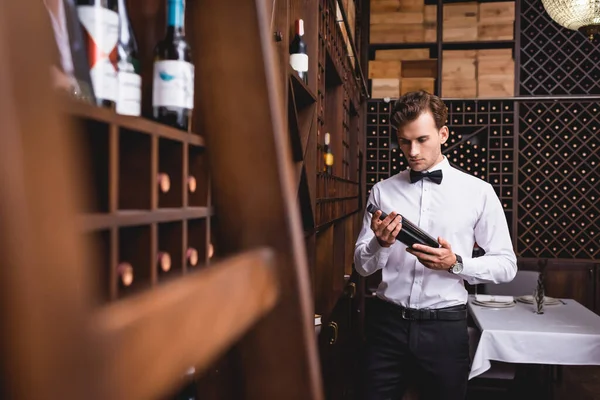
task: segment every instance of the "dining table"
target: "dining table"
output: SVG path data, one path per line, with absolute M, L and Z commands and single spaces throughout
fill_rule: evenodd
M 470 296 L 467 309 L 481 333 L 472 362 L 469 379 L 479 376 L 490 368 L 493 360 L 506 363 L 557 365 L 600 365 L 600 317 L 573 299 L 555 299 L 553 305 L 544 305 L 542 314 L 536 314 L 534 304 L 522 302 L 515 298 L 514 304 L 495 305 L 477 302 L 474 296 Z

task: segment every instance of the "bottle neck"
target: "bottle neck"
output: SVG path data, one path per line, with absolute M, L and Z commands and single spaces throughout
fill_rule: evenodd
M 185 14 L 185 4 L 184 0 L 168 0 L 167 11 L 167 34 L 175 36 L 184 36 L 185 32 L 184 28 Z
M 127 10 L 126 1 L 124 0 L 118 0 L 118 12 L 120 16 L 120 36 L 122 40 L 130 41 L 129 27 L 130 23 Z

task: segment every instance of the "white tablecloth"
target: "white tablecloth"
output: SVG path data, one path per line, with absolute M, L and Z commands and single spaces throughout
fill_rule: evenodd
M 544 307 L 544 314 L 534 314 L 532 305 L 518 302 L 514 308 L 488 308 L 474 305 L 471 298 L 468 305 L 469 310 L 482 334 L 473 361 L 469 379 L 481 374 L 490 368 L 490 360 L 514 363 L 557 365 L 600 365 L 600 317 L 574 300 L 565 299 L 563 304 Z

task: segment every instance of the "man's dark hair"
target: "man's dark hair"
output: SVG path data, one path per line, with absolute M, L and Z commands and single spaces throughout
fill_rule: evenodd
M 400 97 L 395 103 L 392 112 L 391 122 L 396 129 L 400 129 L 405 125 L 417 119 L 423 112 L 430 111 L 432 114 L 437 128 L 440 129 L 446 124 L 448 114 L 448 110 L 445 104 L 440 98 L 425 91 L 417 91 L 407 93 Z

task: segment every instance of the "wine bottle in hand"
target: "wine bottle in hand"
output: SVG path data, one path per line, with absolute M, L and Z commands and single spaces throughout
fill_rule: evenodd
M 185 38 L 184 26 L 185 12 L 185 0 L 167 0 L 167 28 L 165 38 L 156 45 L 153 82 L 153 113 L 154 119 L 165 124 L 184 130 L 188 130 L 192 114 L 194 98 L 194 67 L 191 56 L 191 49 Z

